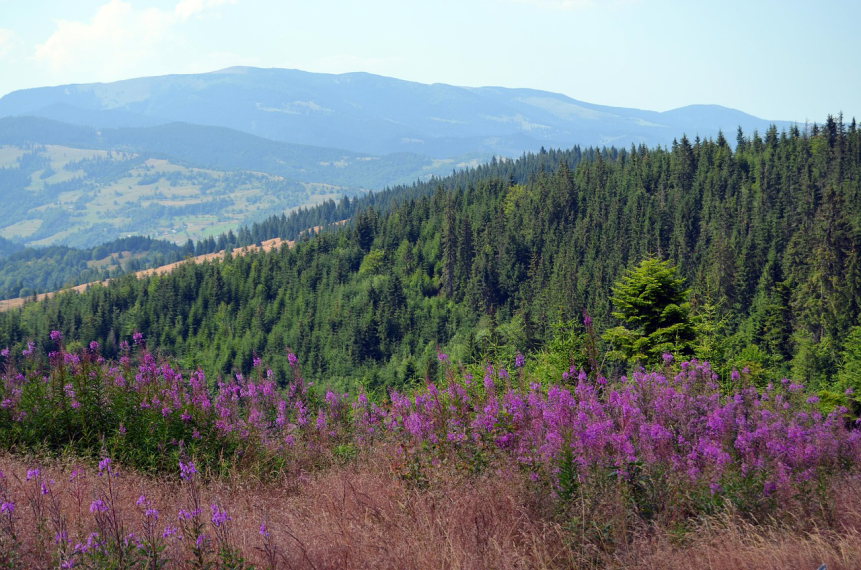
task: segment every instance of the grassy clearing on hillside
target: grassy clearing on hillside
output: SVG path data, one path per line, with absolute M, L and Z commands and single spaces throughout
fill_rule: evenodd
M 233 229 L 254 217 L 320 201 L 315 192 L 329 196 L 337 187 L 312 185 L 289 181 L 281 177 L 258 172 L 222 171 L 184 166 L 164 159 L 148 159 L 140 154 L 80 149 L 43 144 L 24 151 L 11 147 L 0 147 L 0 164 L 6 164 L 7 171 L 21 175 L 9 184 L 10 196 L 18 208 L 9 225 L 0 229 L 0 235 L 26 239 L 30 245 L 49 245 L 68 240 L 75 244 L 104 241 L 125 234 L 156 235 L 173 241 L 198 240 L 226 229 Z M 105 240 L 87 235 L 96 227 Z M 194 220 L 194 225 L 186 225 L 186 218 Z M 212 217 L 212 224 L 206 225 L 207 216 Z M 133 218 L 128 217 L 130 209 L 135 212 Z

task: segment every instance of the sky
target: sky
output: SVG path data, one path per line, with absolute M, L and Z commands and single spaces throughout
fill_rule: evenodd
M 249 0 L 0 0 L 0 95 L 23 88 L 74 83 L 107 82 L 141 76 L 208 72 L 236 65 L 290 68 L 326 73 L 367 72 L 420 82 L 473 86 L 527 87 L 562 93 L 576 99 L 599 104 L 663 111 L 691 104 L 719 104 L 773 120 L 823 122 L 829 113 L 861 119 L 861 38 L 861 1 L 845 0 Z

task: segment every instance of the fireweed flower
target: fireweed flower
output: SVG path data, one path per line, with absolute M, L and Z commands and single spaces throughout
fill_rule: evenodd
M 100 476 L 106 473 L 110 475 L 114 475 L 115 474 L 111 466 L 112 460 L 108 457 L 103 457 L 101 461 L 99 462 L 98 467 L 98 471 Z
M 218 528 L 233 519 L 228 515 L 226 511 L 220 509 L 217 504 L 211 504 L 211 512 L 212 510 L 211 520 L 212 524 L 217 528 Z
M 90 508 L 90 513 L 104 512 L 108 510 L 108 507 L 102 499 L 97 499 L 91 503 Z
M 10 501 L 6 501 L 8 502 L 3 502 L 0 506 L 0 513 L 5 514 L 11 515 L 15 510 L 15 503 Z
M 525 364 L 525 357 L 522 353 L 518 353 L 515 358 L 515 368 L 522 368 Z
M 195 465 L 193 462 L 184 463 L 183 461 L 179 461 L 180 473 L 180 477 L 184 480 L 188 480 L 192 479 L 197 472 Z
M 63 336 L 61 332 L 57 330 L 52 330 L 49 335 L 51 340 L 55 342 L 62 340 Z
M 191 520 L 196 516 L 200 514 L 198 510 L 191 512 L 185 509 L 179 509 L 177 517 L 180 520 Z
M 290 366 L 295 368 L 297 366 L 298 362 L 298 358 L 294 353 L 290 352 L 288 352 L 287 359 L 288 357 L 288 362 Z

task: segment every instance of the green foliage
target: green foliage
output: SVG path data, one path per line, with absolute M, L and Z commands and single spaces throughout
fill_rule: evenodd
M 855 415 L 861 415 L 861 326 L 856 326 L 851 330 L 844 343 L 844 349 L 842 353 L 842 360 L 837 377 L 836 389 L 841 395 L 845 394 L 852 405 Z
M 583 369 L 588 366 L 588 357 L 586 353 L 587 336 L 577 322 L 573 321 L 557 322 L 552 325 L 553 334 L 550 339 L 538 353 L 530 361 L 530 371 L 547 383 L 555 382 L 573 367 Z
M 766 383 L 796 370 L 800 378 L 824 387 L 834 381 L 848 332 L 858 324 L 861 304 L 861 193 L 861 130 L 836 128 L 833 134 L 769 131 L 764 138 L 755 133 L 734 150 L 723 141 L 681 140 L 669 149 L 576 149 L 528 155 L 517 161 L 499 161 L 455 175 L 266 219 L 249 228 L 195 245 L 195 251 L 232 243 L 245 244 L 273 237 L 300 236 L 295 248 L 237 257 L 224 262 L 182 267 L 170 275 L 144 280 L 125 277 L 81 295 L 60 295 L 44 303 L 0 314 L 0 348 L 22 349 L 28 340 L 46 338 L 50 329 L 62 330 L 68 340 L 98 340 L 109 357 L 116 353 L 117 340 L 139 330 L 155 345 L 187 362 L 203 362 L 209 378 L 250 370 L 253 354 L 265 358 L 277 373 L 287 369 L 284 345 L 303 355 L 308 378 L 347 390 L 360 383 L 377 392 L 440 374 L 434 363 L 437 350 L 455 353 L 469 365 L 488 359 L 508 362 L 518 350 L 527 354 L 547 347 L 557 334 L 552 323 L 572 321 L 587 309 L 600 333 L 618 324 L 608 335 L 624 359 L 654 361 L 664 349 L 707 359 L 721 372 L 748 367 L 750 380 Z M 550 348 L 555 360 L 542 357 L 549 373 L 589 352 L 590 372 L 601 367 L 596 338 L 582 352 L 574 348 L 575 332 L 567 348 Z M 621 286 L 624 272 L 656 252 L 670 265 L 640 275 L 643 297 Z M 316 224 L 330 228 L 314 238 L 301 231 Z M 821 138 L 829 152 L 811 151 Z
M 650 257 L 631 270 L 614 286 L 611 300 L 616 310 L 611 314 L 629 326 L 620 325 L 607 331 L 604 337 L 626 361 L 633 363 L 652 363 L 659 362 L 663 353 L 685 355 L 691 352 L 694 336 L 694 329 L 690 317 L 689 290 L 684 288 L 685 279 L 679 275 L 678 269 L 669 262 Z

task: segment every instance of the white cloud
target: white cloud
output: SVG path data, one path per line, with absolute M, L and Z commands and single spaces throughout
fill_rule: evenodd
M 180 0 L 174 10 L 175 15 L 181 20 L 186 20 L 209 9 L 228 4 L 234 4 L 236 0 Z
M 89 22 L 61 20 L 56 21 L 56 30 L 45 42 L 36 46 L 34 59 L 46 65 L 54 72 L 83 70 L 114 74 L 126 69 L 133 69 L 135 65 L 158 57 L 170 43 L 169 37 L 177 32 L 177 28 L 185 22 L 221 5 L 232 3 L 236 0 L 180 0 L 171 11 L 154 8 L 135 8 L 130 1 L 110 0 L 99 8 Z
M 16 42 L 16 35 L 14 31 L 8 29 L 0 28 L 0 58 L 3 58 L 10 54 Z

